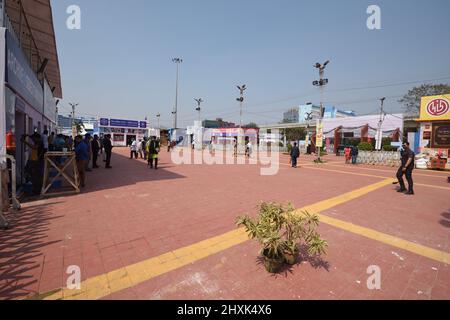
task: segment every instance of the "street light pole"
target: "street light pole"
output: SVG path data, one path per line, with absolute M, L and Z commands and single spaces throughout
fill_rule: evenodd
M 75 138 L 73 132 L 73 128 L 75 125 L 75 108 L 79 105 L 78 103 L 74 104 L 75 103 L 69 103 L 69 104 L 72 108 L 72 137 Z
M 240 124 L 239 128 L 242 129 L 242 125 L 243 107 L 244 97 L 244 93 L 247 88 L 245 84 L 241 86 L 237 86 L 237 87 L 240 92 L 240 97 L 236 99 L 240 104 Z
M 177 64 L 176 79 L 176 91 L 175 104 L 174 111 L 172 112 L 174 116 L 173 125 L 173 129 L 177 129 L 177 120 L 178 102 L 178 97 L 179 79 L 179 65 L 184 61 L 180 58 L 173 58 L 172 61 Z
M 384 97 L 380 99 L 381 103 L 380 112 L 380 118 L 378 126 L 377 139 L 377 143 L 376 148 L 377 150 L 381 150 L 382 148 L 382 127 L 384 120 L 384 102 L 386 98 Z
M 205 101 L 201 98 L 197 99 L 193 99 L 197 102 L 197 106 L 196 111 L 198 111 L 199 118 L 199 122 L 201 122 L 201 103 L 202 103 Z
M 156 115 L 158 124 L 158 128 L 160 131 L 160 120 L 161 114 L 159 113 Z
M 324 88 L 327 83 L 328 85 L 328 79 L 325 79 L 324 76 L 325 72 L 324 72 L 326 67 L 330 62 L 328 59 L 324 64 L 316 63 L 314 67 L 318 69 L 319 70 L 319 74 L 320 80 L 318 81 L 314 81 L 312 85 L 317 86 L 320 88 L 320 97 L 321 95 L 320 102 L 320 111 L 319 118 L 316 130 L 316 138 L 317 150 L 318 158 L 317 160 L 320 164 L 321 160 L 321 149 L 323 142 L 322 140 L 319 145 L 317 142 L 317 135 L 321 135 L 322 134 L 322 130 L 324 111 L 323 100 Z

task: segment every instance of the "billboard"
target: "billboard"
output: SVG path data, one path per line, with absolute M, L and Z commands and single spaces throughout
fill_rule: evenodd
M 433 125 L 433 130 L 431 147 L 433 148 L 437 148 L 450 149 L 450 122 L 444 122 L 442 123 L 437 123 Z
M 450 120 L 450 94 L 441 95 L 422 97 L 421 101 L 420 116 L 419 120 L 424 121 L 449 120 Z
M 43 104 L 44 96 L 43 89 L 37 77 L 29 65 L 28 60 L 19 46 L 17 42 L 9 32 L 6 32 L 6 44 L 7 50 L 6 65 L 7 63 L 6 72 L 6 81 L 9 85 L 12 88 L 25 99 L 28 104 L 38 111 L 43 113 Z

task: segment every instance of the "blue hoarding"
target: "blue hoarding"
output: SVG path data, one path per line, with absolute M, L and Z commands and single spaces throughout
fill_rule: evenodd
M 44 95 L 42 86 L 29 64 L 28 60 L 22 50 L 17 43 L 15 39 L 11 36 L 9 32 L 6 32 L 7 60 L 6 77 L 6 81 L 9 85 L 12 88 L 19 94 L 32 106 L 39 112 L 43 113 L 43 105 Z

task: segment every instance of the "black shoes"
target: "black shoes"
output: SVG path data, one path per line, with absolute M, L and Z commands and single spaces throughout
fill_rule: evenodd
M 413 191 L 409 191 L 404 194 L 406 195 L 414 195 L 414 192 Z
M 399 193 L 404 193 L 406 190 L 407 192 L 407 190 L 403 188 L 400 188 L 396 191 Z

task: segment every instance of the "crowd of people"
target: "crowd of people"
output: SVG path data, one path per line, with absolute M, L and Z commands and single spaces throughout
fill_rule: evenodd
M 150 138 L 145 138 L 139 141 L 133 139 L 130 148 L 130 159 L 136 159 L 140 158 L 146 160 L 150 169 L 158 170 L 158 156 L 160 151 L 161 143 L 159 138 L 153 136 Z
M 47 152 L 67 152 L 74 151 L 75 153 L 81 188 L 85 186 L 86 171 L 99 168 L 98 161 L 98 156 L 104 153 L 105 168 L 111 169 L 111 160 L 112 148 L 111 135 L 106 135 L 103 137 L 87 134 L 83 137 L 79 135 L 74 139 L 70 136 L 52 133 L 51 134 L 46 130 L 41 134 L 35 132 L 31 135 L 26 135 L 22 136 L 21 141 L 29 150 L 29 156 L 25 168 L 25 180 L 32 183 L 32 193 L 38 196 L 41 192 L 43 181 L 44 157 Z M 55 157 L 57 164 L 61 164 L 61 157 Z

